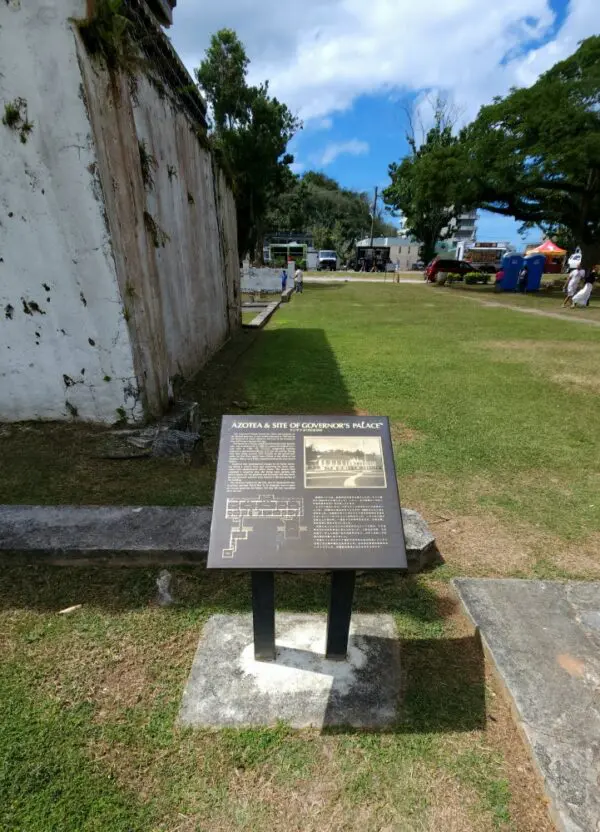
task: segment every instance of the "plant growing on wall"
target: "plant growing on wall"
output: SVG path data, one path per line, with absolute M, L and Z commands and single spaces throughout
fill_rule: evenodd
M 151 152 L 147 148 L 145 140 L 143 140 L 138 142 L 141 169 L 144 186 L 150 190 L 154 187 L 154 174 L 158 169 L 158 162 Z
M 166 243 L 170 241 L 170 237 L 156 222 L 152 216 L 148 211 L 144 211 L 144 222 L 146 230 L 151 238 L 155 248 L 165 247 Z
M 75 21 L 87 50 L 91 55 L 104 58 L 108 67 L 114 69 L 120 68 L 127 72 L 132 72 L 139 67 L 141 60 L 137 49 L 131 36 L 131 21 L 125 16 L 124 0 L 95 0 L 93 13 L 89 18 Z
M 25 144 L 29 135 L 33 129 L 33 123 L 28 120 L 27 113 L 27 103 L 24 98 L 19 97 L 5 104 L 4 113 L 2 120 L 2 124 L 9 128 L 18 132 L 22 143 Z

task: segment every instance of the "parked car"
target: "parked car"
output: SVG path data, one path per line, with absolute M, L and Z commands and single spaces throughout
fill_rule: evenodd
M 411 269 L 413 271 L 423 271 L 425 267 L 425 265 L 424 261 L 420 260 L 419 260 L 412 264 Z
M 434 258 L 427 267 L 425 274 L 429 282 L 435 282 L 438 273 L 442 272 L 460 275 L 461 278 L 470 273 L 477 272 L 481 272 L 483 278 L 486 274 L 479 269 L 475 268 L 472 263 L 462 260 Z

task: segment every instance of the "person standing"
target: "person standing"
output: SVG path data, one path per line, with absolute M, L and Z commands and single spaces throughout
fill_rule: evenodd
M 294 277 L 295 293 L 303 293 L 303 271 L 298 267 L 295 272 Z
M 585 278 L 585 271 L 578 267 L 571 271 L 566 289 L 566 296 L 563 303 L 563 307 L 572 306 L 574 297 L 578 291 L 579 286 L 581 279 Z
M 518 291 L 525 294 L 527 290 L 528 277 L 529 275 L 528 270 L 528 266 L 524 265 L 519 273 L 518 278 Z
M 589 304 L 589 300 L 592 292 L 593 286 L 597 278 L 596 272 L 592 269 L 586 278 L 583 288 L 580 290 L 573 296 L 571 306 L 585 307 Z
M 285 292 L 288 278 L 288 272 L 286 267 L 283 267 L 281 274 L 281 288 L 282 294 Z

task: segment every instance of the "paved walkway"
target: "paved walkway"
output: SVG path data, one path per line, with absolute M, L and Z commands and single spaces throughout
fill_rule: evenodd
M 502 308 L 527 314 L 549 318 L 596 326 L 600 326 L 600 321 L 591 318 L 581 317 L 579 310 L 565 310 L 565 313 L 555 312 L 551 312 L 535 308 L 516 305 L 494 301 L 488 301 L 477 297 L 461 294 L 459 298 L 474 301 L 483 306 L 494 308 Z
M 344 283 L 348 282 L 369 283 L 386 283 L 391 284 L 396 282 L 391 274 L 387 279 L 376 277 L 371 278 L 367 277 L 348 276 L 344 277 L 329 277 L 305 276 L 304 281 L 310 283 Z M 405 284 L 424 284 L 423 278 L 402 278 L 398 285 Z
M 544 581 L 503 579 L 455 579 L 454 585 L 467 611 L 480 633 L 484 647 L 493 661 L 512 700 L 522 729 L 543 779 L 554 819 L 561 832 L 597 832 L 600 828 L 600 790 L 597 785 L 600 768 L 600 583 Z

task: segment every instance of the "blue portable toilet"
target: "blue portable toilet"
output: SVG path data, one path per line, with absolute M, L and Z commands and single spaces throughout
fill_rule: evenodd
M 497 282 L 497 287 L 502 291 L 516 291 L 518 282 L 518 276 L 524 262 L 523 256 L 516 254 L 506 254 L 502 259 L 501 268 L 503 272 L 502 280 Z
M 545 255 L 541 254 L 533 254 L 524 258 L 524 261 L 528 268 L 528 279 L 526 288 L 528 292 L 538 291 L 540 287 L 546 261 Z

